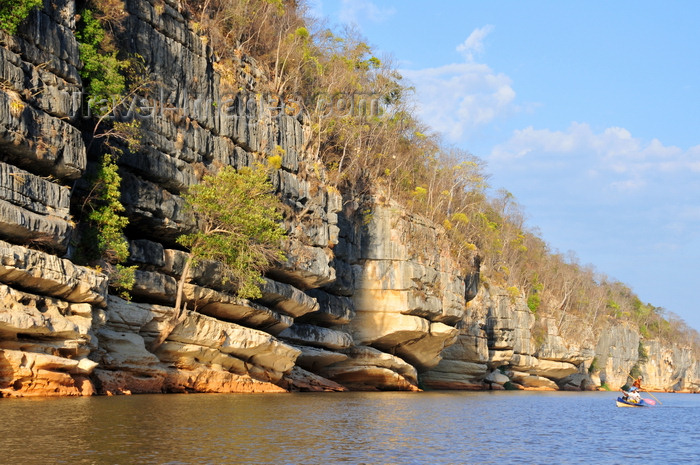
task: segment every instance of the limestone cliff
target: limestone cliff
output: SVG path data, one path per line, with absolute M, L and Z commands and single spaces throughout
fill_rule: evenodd
M 587 322 L 570 317 L 577 328 L 575 338 L 564 339 L 559 333 L 557 322 L 550 318 L 541 318 L 540 333 L 536 332 L 534 315 L 529 311 L 524 298 L 511 296 L 505 289 L 485 286 L 474 301 L 470 302 L 464 320 L 459 323 L 460 332 L 456 343 L 442 351 L 443 359 L 438 365 L 422 374 L 423 385 L 437 389 L 503 389 L 594 390 L 606 386 L 613 390 L 631 382 L 629 375 L 637 370 L 643 375 L 645 389 L 698 392 L 698 370 L 700 366 L 691 349 L 664 346 L 657 341 L 642 341 L 639 334 L 625 323 L 610 322 L 596 331 Z
M 79 191 L 95 158 L 82 131 L 82 85 L 73 0 L 46 0 L 43 10 L 33 12 L 14 37 L 0 31 L 0 339 L 0 396 L 61 395 L 162 392 L 275 392 L 289 390 L 341 390 L 496 389 L 511 386 L 538 389 L 594 389 L 601 383 L 620 386 L 639 359 L 639 334 L 617 323 L 574 341 L 561 338 L 556 320 L 540 321 L 544 334 L 534 331 L 535 319 L 523 300 L 495 286 L 479 286 L 478 273 L 466 274 L 452 259 L 441 228 L 380 197 L 348 198 L 326 184 L 322 166 L 307 147 L 312 127 L 303 114 L 289 116 L 262 97 L 265 77 L 251 57 L 241 57 L 234 71 L 241 86 L 233 90 L 222 84 L 213 52 L 195 31 L 177 1 L 128 0 L 123 40 L 127 52 L 141 56 L 157 87 L 158 114 L 142 122 L 144 144 L 138 152 L 125 151 L 119 160 L 123 200 L 129 220 L 130 264 L 138 266 L 131 302 L 109 294 L 106 275 L 73 262 Z M 282 153 L 281 167 L 273 176 L 273 185 L 287 206 L 287 262 L 268 272 L 260 300 L 239 300 L 221 278 L 218 264 L 206 262 L 192 271 L 185 288 L 186 316 L 161 346 L 152 351 L 151 343 L 173 310 L 176 286 L 187 257 L 174 240 L 194 226 L 180 195 L 207 170 L 228 164 L 240 168 Z M 649 359 L 640 366 L 650 386 L 660 389 L 700 391 L 700 364 L 690 350 L 643 340 Z

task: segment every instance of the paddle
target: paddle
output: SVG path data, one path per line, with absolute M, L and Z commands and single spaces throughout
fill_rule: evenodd
M 646 392 L 654 398 L 655 402 L 650 399 L 645 400 L 652 405 L 655 405 L 656 402 L 658 402 L 660 406 L 663 403 L 657 399 L 652 393 L 646 390 L 643 391 Z

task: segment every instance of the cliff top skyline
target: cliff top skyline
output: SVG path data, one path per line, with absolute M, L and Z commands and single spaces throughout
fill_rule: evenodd
M 602 3 L 514 2 L 505 6 L 481 2 L 355 1 L 313 0 L 311 15 L 326 18 L 331 28 L 353 23 L 378 53 L 392 56 L 405 79 L 415 87 L 419 114 L 446 141 L 467 150 L 486 161 L 492 187 L 510 190 L 526 212 L 528 226 L 537 229 L 554 250 L 575 252 L 582 264 L 590 263 L 601 272 L 630 286 L 643 300 L 677 314 L 691 326 L 700 330 L 700 315 L 696 310 L 694 265 L 700 258 L 700 208 L 694 200 L 699 198 L 700 144 L 695 128 L 700 124 L 700 91 L 700 51 L 694 46 L 696 35 L 693 22 L 700 5 L 679 2 L 665 5 L 643 2 Z

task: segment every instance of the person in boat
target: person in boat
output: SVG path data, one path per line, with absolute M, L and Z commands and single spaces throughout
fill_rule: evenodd
M 629 394 L 628 392 L 628 398 L 627 400 L 634 403 L 638 403 L 641 401 L 641 397 L 637 388 L 633 387 L 630 390 Z
M 641 401 L 641 397 L 637 388 L 633 386 L 634 387 L 631 387 L 629 391 L 626 391 L 622 390 L 623 394 L 622 400 L 625 401 L 633 403 L 638 403 Z
M 643 377 L 640 375 L 633 383 L 632 387 L 639 391 L 642 389 L 641 384 Z

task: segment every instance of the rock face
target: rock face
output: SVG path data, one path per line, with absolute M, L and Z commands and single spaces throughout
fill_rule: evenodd
M 700 372 L 700 364 L 691 349 L 666 346 L 661 344 L 657 341 L 652 341 L 645 346 L 649 355 L 647 362 L 642 364 L 641 369 L 645 376 L 644 386 L 648 386 L 651 389 L 667 390 L 668 389 L 679 392 L 700 392 L 700 383 L 698 379 Z
M 463 318 L 465 301 L 464 278 L 449 256 L 440 252 L 441 235 L 438 228 L 406 213 L 395 204 L 384 205 L 373 199 L 371 209 L 364 212 L 369 218 L 359 237 L 359 252 L 357 262 L 353 267 L 355 288 L 353 299 L 356 315 L 348 325 L 357 344 L 366 345 L 397 355 L 421 370 L 435 366 L 440 360 L 442 350 L 454 342 L 458 333 L 454 325 Z M 422 242 L 438 245 L 434 250 L 417 249 L 413 244 Z
M 291 370 L 300 351 L 279 341 L 265 332 L 222 321 L 191 311 L 154 354 L 148 348 L 172 309 L 157 305 L 132 303 L 111 296 L 104 315 L 105 323 L 96 333 L 100 344 L 93 356 L 99 364 L 95 376 L 100 391 L 105 393 L 174 392 L 198 391 L 211 392 L 234 392 L 250 389 L 257 392 L 278 392 L 283 390 L 272 383 L 281 380 L 282 374 Z
M 559 334 L 556 322 L 550 318 L 542 317 L 539 323 L 540 333 L 535 332 L 535 319 L 527 307 L 524 298 L 511 296 L 506 290 L 494 286 L 482 288 L 474 300 L 468 303 L 465 317 L 457 326 L 460 331 L 456 343 L 446 348 L 442 353 L 443 358 L 438 365 L 421 374 L 421 384 L 427 388 L 472 390 L 493 389 L 595 390 L 604 384 L 615 390 L 631 380 L 627 377 L 636 364 L 645 377 L 645 386 L 650 389 L 697 392 L 697 362 L 690 349 L 666 348 L 653 341 L 644 346 L 649 355 L 647 363 L 640 362 L 640 335 L 632 329 L 620 324 L 610 324 L 595 334 L 585 321 L 570 322 L 581 329 L 576 340 L 565 340 Z
M 215 57 L 175 0 L 126 0 L 125 32 L 117 40 L 126 53 L 138 54 L 158 84 L 149 97 L 158 110 L 142 120 L 143 147 L 135 152 L 125 149 L 118 161 L 130 249 L 129 265 L 138 266 L 131 302 L 109 294 L 107 275 L 73 262 L 82 206 L 75 192 L 90 182 L 88 172 L 100 153 L 88 153 L 83 121 L 81 66 L 75 34 L 75 1 L 57 0 L 32 13 L 16 37 L 0 31 L 0 238 L 0 397 L 168 392 L 278 392 L 298 390 L 540 389 L 595 389 L 601 383 L 620 385 L 635 364 L 646 376 L 650 388 L 700 391 L 700 365 L 691 350 L 642 341 L 649 358 L 640 361 L 640 338 L 634 330 L 618 324 L 575 341 L 564 340 L 555 321 L 542 317 L 538 324 L 523 300 L 496 286 L 480 286 L 479 274 L 460 269 L 450 256 L 441 227 L 409 213 L 399 205 L 380 197 L 346 198 L 325 183 L 322 165 L 306 147 L 313 130 L 304 115 L 290 115 L 271 106 L 265 96 L 265 77 L 252 58 L 243 56 L 234 64 L 238 85 L 222 84 Z M 173 316 L 174 295 L 188 255 L 176 243 L 177 236 L 196 227 L 181 195 L 206 172 L 216 172 L 221 166 L 248 167 L 273 155 L 281 155 L 281 167 L 270 176 L 277 193 L 288 208 L 285 220 L 287 261 L 268 272 L 258 300 L 239 299 L 230 283 L 221 282 L 221 264 L 205 262 L 190 271 L 183 290 L 187 311 L 164 342 L 154 349 L 154 338 Z

